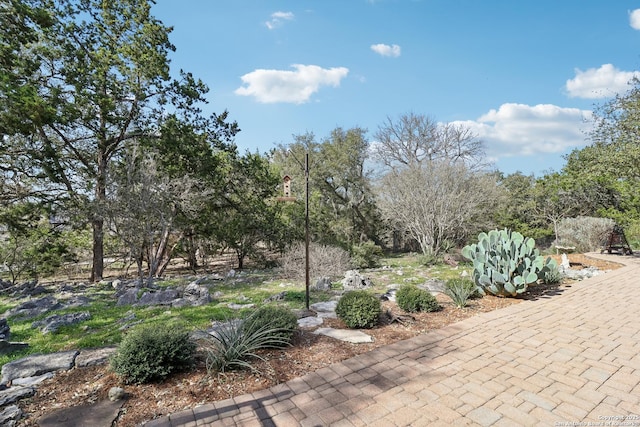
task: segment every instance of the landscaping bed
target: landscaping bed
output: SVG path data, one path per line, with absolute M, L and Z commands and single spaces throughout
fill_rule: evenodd
M 161 384 L 126 385 L 105 365 L 83 368 L 75 368 L 69 371 L 57 373 L 53 378 L 38 385 L 36 395 L 20 402 L 20 407 L 27 416 L 18 424 L 24 426 L 36 426 L 38 418 L 57 409 L 96 402 L 107 398 L 108 390 L 114 386 L 123 386 L 127 395 L 117 426 L 134 426 L 149 420 L 203 404 L 240 395 L 269 387 L 388 344 L 428 332 L 475 315 L 519 303 L 523 299 L 503 298 L 489 296 L 471 300 L 466 308 L 458 309 L 447 296 L 440 294 L 436 297 L 444 309 L 437 312 L 412 314 L 413 320 L 383 324 L 365 331 L 374 338 L 374 343 L 352 344 L 315 334 L 310 330 L 302 330 L 296 335 L 293 345 L 283 350 L 271 350 L 260 353 L 266 360 L 254 362 L 256 372 L 246 371 L 230 372 L 208 376 L 202 357 L 194 369 L 188 372 L 173 375 Z M 569 258 L 573 267 L 592 266 L 604 270 L 618 268 L 618 264 L 592 259 L 579 254 L 570 254 Z M 535 299 L 543 294 L 552 293 L 566 285 L 562 284 L 552 288 L 541 286 L 531 287 L 525 298 Z M 397 315 L 404 314 L 393 302 L 383 302 L 383 309 Z M 327 319 L 322 327 L 344 328 L 342 321 L 335 319 Z

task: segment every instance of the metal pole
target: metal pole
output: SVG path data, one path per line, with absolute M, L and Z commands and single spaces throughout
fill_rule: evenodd
M 309 310 L 310 276 L 309 239 L 309 233 L 309 154 L 307 150 L 305 157 L 305 225 L 305 283 L 306 293 L 305 295 L 306 309 Z

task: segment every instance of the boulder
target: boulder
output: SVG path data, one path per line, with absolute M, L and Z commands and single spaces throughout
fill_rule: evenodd
M 27 301 L 12 309 L 7 311 L 5 314 L 6 317 L 18 317 L 28 319 L 36 317 L 49 311 L 62 308 L 63 306 L 57 299 L 52 296 L 46 296 L 44 297 Z
M 35 387 L 11 387 L 0 391 L 0 407 L 6 406 L 24 398 L 33 396 L 35 392 Z
M 4 408 L 0 413 L 0 425 L 8 427 L 16 426 L 18 422 L 22 416 L 22 410 L 16 405 L 11 405 Z
M 114 355 L 117 350 L 117 347 L 106 347 L 102 348 L 94 349 L 89 349 L 81 350 L 75 360 L 75 367 L 84 367 L 95 366 L 107 363 L 112 355 Z
M 320 302 L 310 305 L 310 309 L 317 313 L 317 317 L 324 318 L 338 318 L 335 312 L 337 305 L 338 301 L 332 300 L 334 301 Z
M 343 288 L 345 291 L 367 289 L 373 285 L 370 279 L 361 275 L 358 271 L 354 270 L 350 270 L 345 273 L 345 277 L 342 281 Z
M 328 277 L 320 277 L 316 282 L 313 288 L 314 290 L 319 291 L 329 291 L 331 288 L 331 279 Z
M 68 370 L 72 368 L 76 357 L 79 353 L 78 351 L 68 351 L 42 355 L 34 355 L 2 365 L 1 373 L 2 377 L 0 384 L 7 384 L 14 379 L 19 378 L 31 377 L 41 375 L 50 372 L 61 370 Z
M 152 292 L 146 292 L 138 299 L 137 305 L 147 306 L 164 305 L 171 305 L 174 300 L 178 298 L 179 294 L 176 289 L 167 289 L 162 291 Z
M 72 313 L 61 315 L 56 314 L 48 317 L 42 320 L 38 321 L 32 323 L 32 328 L 40 328 L 43 334 L 55 332 L 61 327 L 78 323 L 85 321 L 91 318 L 91 314 L 88 312 L 80 312 L 76 313 Z
M 118 306 L 129 305 L 133 305 L 137 303 L 139 290 L 138 288 L 131 288 L 133 289 L 128 289 L 123 292 L 118 298 L 116 305 Z
M 205 305 L 211 302 L 211 297 L 208 288 L 200 285 L 196 282 L 192 282 L 185 288 L 183 294 L 183 298 L 187 301 L 189 305 L 196 306 L 200 306 Z

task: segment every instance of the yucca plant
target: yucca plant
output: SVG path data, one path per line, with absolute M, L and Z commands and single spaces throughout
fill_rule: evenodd
M 227 321 L 218 327 L 215 332 L 208 334 L 207 342 L 204 346 L 206 353 L 206 368 L 209 373 L 218 372 L 224 372 L 230 370 L 247 368 L 245 369 L 255 370 L 251 359 L 265 360 L 258 352 L 262 349 L 284 347 L 290 344 L 290 339 L 284 332 L 289 331 L 279 327 L 275 327 L 269 322 L 259 325 L 253 320 L 256 316 L 255 312 L 244 320 Z M 245 322 L 252 325 L 245 328 Z

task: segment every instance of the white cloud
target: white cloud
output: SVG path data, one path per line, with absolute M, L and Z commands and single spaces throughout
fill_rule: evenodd
M 585 132 L 589 126 L 587 122 L 591 115 L 591 111 L 569 108 L 564 108 L 548 104 L 541 104 L 533 106 L 523 104 L 507 103 L 500 106 L 497 110 L 493 109 L 476 120 L 455 122 L 465 125 L 477 134 L 486 144 L 487 155 L 493 159 L 518 156 L 529 156 L 543 154 L 556 154 L 563 153 L 568 150 L 586 145 Z
M 629 88 L 629 82 L 635 76 L 640 76 L 639 72 L 622 71 L 618 69 L 611 64 L 604 64 L 599 68 L 591 68 L 585 71 L 578 69 L 575 70 L 576 76 L 566 82 L 566 89 L 569 96 L 590 99 L 594 99 L 610 97 L 616 94 L 626 92 Z
M 271 14 L 271 19 L 264 23 L 270 31 L 282 25 L 284 21 L 288 21 L 293 20 L 295 16 L 292 12 L 285 12 L 279 11 Z
M 401 47 L 395 44 L 391 45 L 381 44 L 374 44 L 370 46 L 373 51 L 382 56 L 395 57 L 399 57 L 401 54 Z
M 258 102 L 265 103 L 294 103 L 298 104 L 307 102 L 314 93 L 318 92 L 321 86 L 339 86 L 342 79 L 347 76 L 349 70 L 344 67 L 335 67 L 326 69 L 316 65 L 293 64 L 294 71 L 258 69 L 240 77 L 245 85 L 235 90 L 236 95 L 255 97 Z
M 634 10 L 629 12 L 629 19 L 630 25 L 633 29 L 638 30 L 640 30 L 640 9 L 636 9 Z

